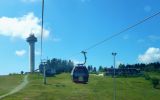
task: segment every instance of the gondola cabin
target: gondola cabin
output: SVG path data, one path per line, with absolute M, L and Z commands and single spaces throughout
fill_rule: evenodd
M 46 64 L 47 65 L 41 64 L 40 63 L 39 68 L 40 73 L 44 74 L 44 65 L 46 67 L 45 72 L 46 77 L 50 77 L 55 75 L 56 73 L 56 71 L 54 67 L 50 67 Z
M 78 83 L 87 83 L 88 81 L 89 75 L 88 68 L 87 70 L 86 66 L 83 65 L 85 64 L 79 64 L 73 68 L 71 74 L 73 82 Z

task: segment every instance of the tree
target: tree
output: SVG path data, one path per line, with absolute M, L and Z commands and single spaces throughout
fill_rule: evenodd
M 103 67 L 101 66 L 100 65 L 98 71 L 100 72 L 104 72 L 105 71 Z
M 94 67 L 93 70 L 93 72 L 97 72 L 96 67 Z
M 50 71 L 55 71 L 57 75 L 58 74 L 65 72 L 71 72 L 72 68 L 73 70 L 74 64 L 71 60 L 67 61 L 69 60 L 65 60 L 54 58 L 50 60 L 47 60 L 47 62 L 46 71 L 47 69 L 49 73 L 49 71 L 52 72 Z M 42 64 L 40 64 L 39 67 L 40 72 L 43 73 L 43 69 L 44 65 Z
M 90 73 L 91 68 L 89 65 L 87 68 Z
M 146 73 L 144 74 L 145 80 L 150 80 L 151 78 L 148 73 Z
M 88 71 L 91 72 L 93 71 L 93 69 L 92 65 L 89 65 L 88 67 Z
M 153 88 L 154 88 L 158 87 L 156 86 L 159 85 L 159 79 L 155 77 L 153 77 L 152 80 Z
M 73 70 L 74 63 L 70 60 L 69 59 L 67 70 L 67 72 L 71 72 L 72 68 Z
M 22 70 L 21 72 L 22 76 L 24 73 Z
M 119 68 L 125 68 L 125 65 L 123 64 L 119 64 Z

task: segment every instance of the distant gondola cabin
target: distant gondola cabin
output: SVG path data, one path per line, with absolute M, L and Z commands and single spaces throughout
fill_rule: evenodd
M 44 71 L 44 65 L 46 68 L 45 72 L 46 76 L 47 77 L 54 76 L 56 73 L 56 71 L 54 67 L 51 67 L 47 66 L 47 63 L 46 65 L 42 64 L 40 64 L 39 67 L 40 73 L 42 73 L 43 75 Z

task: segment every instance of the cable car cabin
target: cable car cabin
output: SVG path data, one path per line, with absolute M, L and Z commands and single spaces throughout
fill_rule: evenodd
M 88 82 L 89 74 L 88 70 L 87 70 L 86 66 L 83 65 L 85 64 L 79 64 L 73 68 L 71 74 L 73 82 L 78 83 L 87 83 Z
M 46 66 L 46 70 L 45 71 L 46 77 L 50 77 L 55 75 L 56 73 L 56 72 L 55 68 L 53 68 L 43 64 L 40 64 L 39 66 L 39 70 L 41 74 L 44 74 L 44 66 Z
M 51 77 L 55 75 L 56 73 L 54 69 L 47 69 L 45 73 L 46 73 L 46 77 Z

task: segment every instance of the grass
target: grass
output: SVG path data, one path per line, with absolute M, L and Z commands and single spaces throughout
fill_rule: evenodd
M 43 83 L 42 76 L 35 74 L 29 76 L 29 80 L 30 82 L 24 89 L 19 92 L 5 98 L 2 100 L 113 100 L 113 79 L 110 77 L 103 77 L 92 75 L 90 77 L 89 83 L 87 84 L 76 84 L 71 81 L 71 79 L 70 74 L 62 74 L 58 75 L 55 77 L 51 77 L 47 78 L 47 85 L 43 85 Z M 139 78 L 133 77 L 135 78 L 116 78 L 117 89 L 116 96 L 117 100 L 159 100 L 160 96 L 160 90 L 156 89 L 153 88 L 151 82 L 144 79 L 144 77 L 137 77 Z
M 18 85 L 22 82 L 23 76 L 21 75 L 12 75 L 10 76 L 0 76 L 0 95 L 2 95 L 8 92 Z
M 160 79 L 160 73 L 158 72 L 145 72 L 147 73 L 151 76 L 149 77 L 155 77 Z

